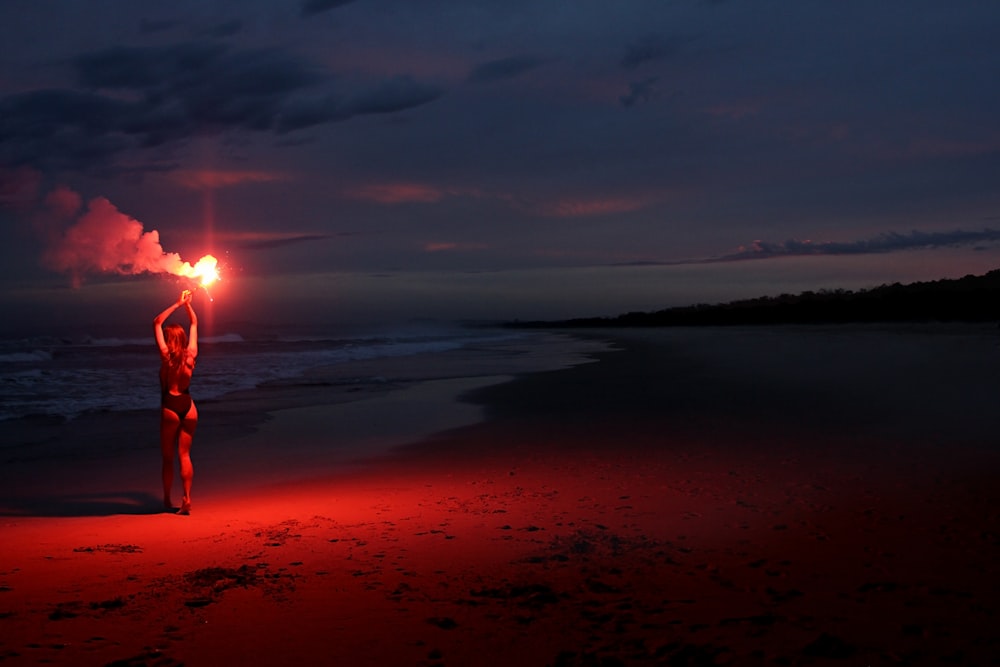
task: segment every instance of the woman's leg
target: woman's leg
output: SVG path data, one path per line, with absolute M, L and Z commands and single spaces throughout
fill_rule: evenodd
M 163 500 L 166 509 L 172 509 L 171 493 L 174 471 L 174 450 L 178 437 L 180 421 L 176 413 L 170 410 L 161 407 L 160 438 L 162 466 Z
M 198 414 L 193 402 L 191 408 L 180 426 L 177 441 L 178 452 L 180 464 L 180 471 L 183 488 L 183 494 L 182 505 L 179 513 L 186 514 L 190 512 L 191 506 L 191 490 L 193 479 L 193 466 L 190 456 L 190 451 L 193 440 L 193 436 L 197 426 Z

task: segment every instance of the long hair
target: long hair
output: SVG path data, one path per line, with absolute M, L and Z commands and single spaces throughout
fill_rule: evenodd
M 183 327 L 177 324 L 170 324 L 163 328 L 164 337 L 168 350 L 168 360 L 171 367 L 179 367 L 183 359 L 188 343 L 188 339 L 187 334 Z

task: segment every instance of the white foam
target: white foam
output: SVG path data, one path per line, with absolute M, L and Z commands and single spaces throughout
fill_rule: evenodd
M 0 353 L 0 363 L 22 363 L 43 362 L 52 361 L 52 356 L 51 352 L 44 350 L 34 350 L 26 352 L 16 352 Z

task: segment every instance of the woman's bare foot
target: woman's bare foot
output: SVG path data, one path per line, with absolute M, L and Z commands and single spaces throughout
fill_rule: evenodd
M 185 499 L 182 503 L 181 507 L 177 512 L 178 515 L 189 515 L 191 511 L 191 505 L 190 500 Z

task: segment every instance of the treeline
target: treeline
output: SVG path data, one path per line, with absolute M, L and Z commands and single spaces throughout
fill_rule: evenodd
M 733 301 L 720 304 L 699 304 L 650 312 L 631 312 L 612 317 L 582 318 L 551 322 L 516 322 L 513 327 L 621 327 L 781 324 L 809 324 L 863 322 L 946 321 L 984 322 L 1000 320 L 1000 268 L 981 276 L 969 275 L 963 278 L 904 284 L 897 283 L 856 291 L 842 289 L 814 291 Z

